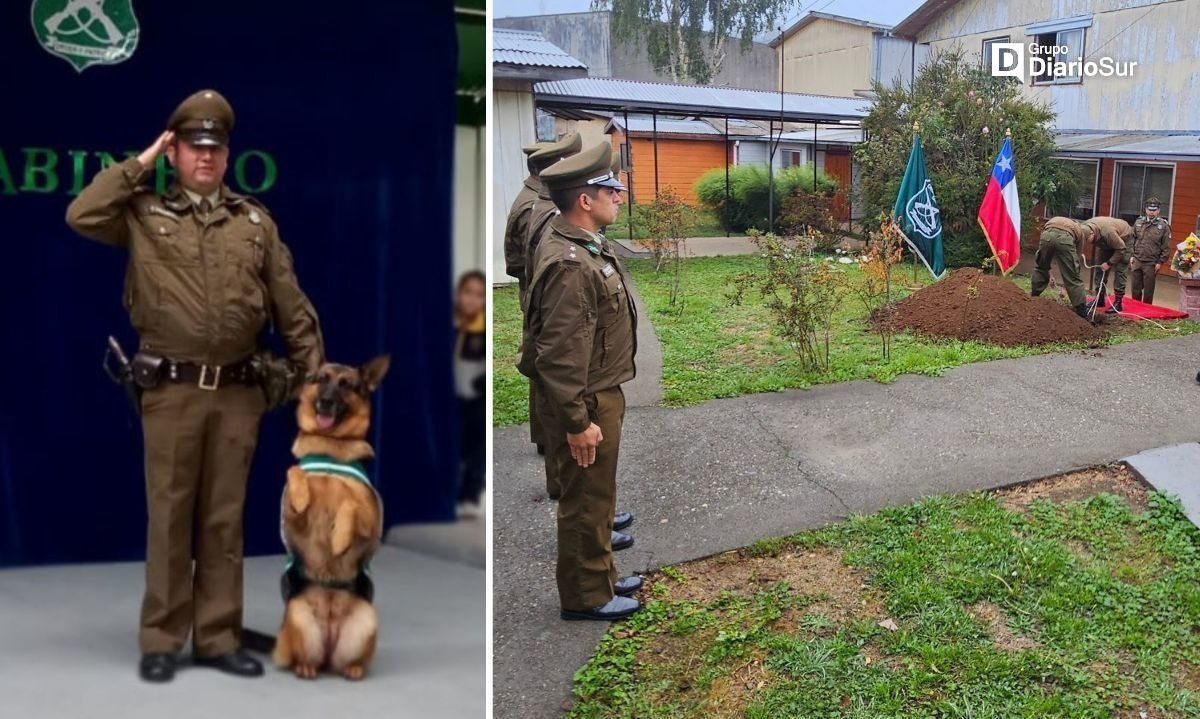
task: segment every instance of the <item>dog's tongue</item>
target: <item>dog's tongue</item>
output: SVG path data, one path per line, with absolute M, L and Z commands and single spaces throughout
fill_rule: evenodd
M 332 427 L 334 423 L 334 417 L 330 415 L 326 415 L 318 414 L 316 417 L 318 427 L 321 429 L 328 429 Z

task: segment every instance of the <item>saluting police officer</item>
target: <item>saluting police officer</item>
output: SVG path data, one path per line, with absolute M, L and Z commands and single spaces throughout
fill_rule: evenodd
M 1144 214 L 1136 220 L 1133 226 L 1133 239 L 1129 265 L 1131 276 L 1130 290 L 1132 298 L 1152 305 L 1158 269 L 1166 262 L 1171 246 L 1170 222 L 1160 216 L 1160 203 L 1158 197 L 1148 197 L 1144 205 Z
M 1104 306 L 1106 299 L 1107 287 L 1106 274 L 1115 268 L 1113 313 L 1122 311 L 1122 301 L 1125 290 L 1125 254 L 1132 237 L 1132 229 L 1128 223 L 1122 219 L 1104 216 L 1097 216 L 1084 221 L 1082 224 L 1091 241 L 1090 262 L 1092 266 L 1092 282 L 1095 287 L 1097 308 Z
M 133 360 L 140 387 L 149 521 L 147 542 L 146 583 L 140 622 L 140 675 L 147 681 L 169 681 L 174 675 L 176 657 L 191 632 L 195 663 L 242 676 L 260 676 L 263 666 L 241 648 L 243 593 L 243 514 L 246 482 L 267 398 L 249 360 L 258 348 L 258 335 L 272 315 L 296 368 L 317 368 L 324 357 L 316 312 L 298 285 L 290 254 L 267 210 L 255 199 L 235 193 L 223 184 L 235 112 L 215 90 L 203 90 L 185 99 L 169 117 L 166 130 L 141 155 L 102 170 L 68 207 L 67 224 L 86 237 L 129 250 L 124 302 L 139 337 L 139 351 Z M 143 184 L 164 152 L 177 174 L 177 181 L 161 196 Z
M 547 420 L 541 419 L 536 398 L 537 378 L 530 378 L 530 402 L 531 434 L 536 426 L 541 437 L 539 445 L 544 450 L 545 458 L 546 490 L 550 499 L 556 501 L 560 498 L 562 491 L 554 458 L 557 446 L 565 442 L 565 435 L 558 433 L 548 435 L 542 428 Z M 547 189 L 543 184 L 530 212 L 522 252 L 526 259 L 525 276 L 532 276 L 532 263 L 538 244 L 549 228 L 551 221 L 560 214 Z M 579 152 L 578 134 L 568 136 L 558 143 L 551 144 L 530 155 L 530 165 L 542 167 Z M 634 518 L 630 512 L 615 512 L 611 542 L 613 551 L 618 551 L 634 546 L 633 537 L 620 531 L 632 525 Z M 522 348 L 529 345 L 528 336 L 523 336 Z M 527 335 L 528 324 L 523 326 L 523 334 Z
M 526 299 L 529 342 L 521 354 L 520 367 L 527 376 L 535 369 L 539 384 L 538 397 L 547 433 L 564 436 L 553 452 L 563 491 L 558 504 L 558 546 L 557 579 L 562 619 L 618 620 L 640 610 L 640 603 L 629 597 L 643 585 L 639 576 L 619 578 L 614 567 L 611 541 L 616 491 L 616 473 L 625 402 L 620 385 L 635 376 L 636 315 L 627 290 L 627 277 L 613 248 L 598 230 L 616 219 L 625 187 L 612 175 L 610 145 L 601 143 L 542 171 L 541 178 L 561 214 L 553 219 L 534 252 Z

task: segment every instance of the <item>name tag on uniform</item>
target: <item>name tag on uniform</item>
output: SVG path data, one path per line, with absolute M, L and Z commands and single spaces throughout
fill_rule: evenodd
M 616 269 L 610 263 L 603 266 L 600 270 L 604 277 L 609 277 L 613 275 Z

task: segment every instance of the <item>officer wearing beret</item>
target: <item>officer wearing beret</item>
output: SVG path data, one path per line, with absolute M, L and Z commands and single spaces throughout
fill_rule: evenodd
M 1156 197 L 1148 197 L 1144 205 L 1144 215 L 1138 218 L 1133 225 L 1133 235 L 1131 255 L 1129 261 L 1131 280 L 1130 288 L 1132 298 L 1149 304 L 1153 302 L 1157 272 L 1167 260 L 1171 246 L 1171 235 L 1169 222 L 1160 216 L 1160 200 Z
M 67 224 L 84 236 L 129 251 L 123 300 L 140 341 L 133 363 L 141 394 L 149 523 L 147 540 L 146 583 L 140 618 L 141 677 L 149 682 L 172 679 L 178 654 L 191 632 L 195 663 L 242 676 L 260 676 L 263 667 L 241 648 L 243 592 L 243 515 L 246 481 L 266 400 L 250 359 L 257 349 L 260 332 L 271 317 L 289 349 L 289 360 L 298 368 L 316 368 L 324 356 L 316 312 L 297 282 L 289 252 L 268 212 L 256 199 L 234 193 L 223 183 L 235 115 L 229 103 L 215 90 L 202 90 L 185 99 L 168 118 L 166 130 L 140 155 L 102 170 L 68 207 Z M 144 184 L 163 152 L 177 173 L 177 180 L 160 196 Z
M 537 373 L 539 410 L 555 423 L 545 431 L 565 436 L 552 453 L 562 490 L 557 513 L 558 559 L 556 572 L 562 619 L 614 620 L 629 616 L 642 606 L 629 596 L 642 586 L 639 577 L 619 578 L 614 567 L 611 540 L 616 491 L 616 473 L 625 404 L 621 384 L 635 377 L 636 315 L 627 290 L 627 277 L 613 248 L 598 230 L 616 220 L 625 188 L 611 172 L 611 147 L 605 142 L 559 162 L 541 172 L 541 178 L 560 214 L 552 220 L 534 252 L 527 289 L 525 320 L 530 341 L 521 354 L 518 367 L 528 376 Z
M 523 312 L 526 283 L 526 270 L 527 260 L 526 247 L 529 234 L 532 210 L 542 186 L 538 176 L 540 171 L 563 157 L 577 153 L 581 146 L 581 138 L 577 133 L 573 133 L 556 142 L 540 142 L 522 148 L 527 157 L 527 166 L 530 173 L 510 210 L 506 226 L 504 247 L 507 273 L 518 279 L 520 298 Z M 544 453 L 546 441 L 541 423 L 536 411 L 536 383 L 531 381 L 529 387 L 530 440 L 538 447 L 539 453 Z M 547 488 L 552 487 L 548 478 Z

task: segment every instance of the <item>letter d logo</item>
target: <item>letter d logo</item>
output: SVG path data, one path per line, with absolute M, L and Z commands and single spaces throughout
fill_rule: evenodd
M 1024 72 L 1024 56 L 1025 46 L 1020 43 L 991 43 L 990 48 L 991 74 L 995 77 L 1015 77 L 1023 80 Z

